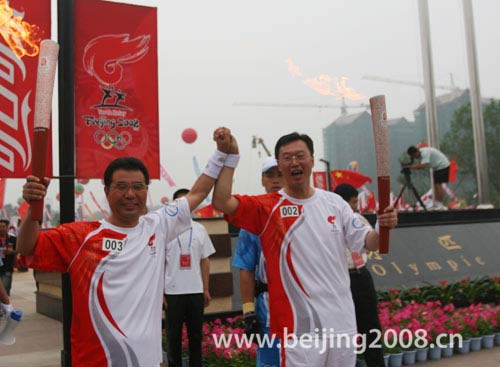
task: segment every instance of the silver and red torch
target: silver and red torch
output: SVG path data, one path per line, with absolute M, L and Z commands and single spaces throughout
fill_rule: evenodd
M 389 147 L 388 132 L 385 95 L 380 95 L 370 98 L 370 102 L 372 122 L 374 137 L 376 158 L 379 208 L 379 214 L 383 213 L 386 207 L 390 206 L 390 166 Z M 386 255 L 389 251 L 389 228 L 385 227 L 380 227 L 379 236 L 379 252 Z
M 45 177 L 47 156 L 48 143 L 51 138 L 50 130 L 51 122 L 51 111 L 56 67 L 58 58 L 59 46 L 56 42 L 47 39 L 41 41 L 37 72 L 36 93 L 35 98 L 34 121 L 33 156 L 32 174 L 41 180 Z M 39 221 L 43 219 L 43 212 L 44 204 L 43 200 L 31 202 L 31 219 L 34 221 Z

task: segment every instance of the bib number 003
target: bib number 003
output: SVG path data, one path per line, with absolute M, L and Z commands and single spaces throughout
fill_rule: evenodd
M 104 238 L 102 244 L 102 249 L 103 251 L 114 252 L 120 252 L 123 250 L 124 246 L 124 241 L 122 240 L 111 238 Z

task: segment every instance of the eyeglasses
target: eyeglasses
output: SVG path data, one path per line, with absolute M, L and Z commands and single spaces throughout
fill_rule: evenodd
M 309 158 L 309 155 L 304 152 L 300 152 L 296 154 L 285 154 L 279 159 L 287 163 L 291 163 L 293 160 L 294 159 L 299 162 L 302 162 Z
M 147 185 L 141 182 L 125 183 L 127 182 L 117 182 L 110 185 L 113 189 L 118 191 L 122 193 L 128 192 L 131 188 L 133 192 L 138 193 L 145 191 L 149 188 L 148 187 Z

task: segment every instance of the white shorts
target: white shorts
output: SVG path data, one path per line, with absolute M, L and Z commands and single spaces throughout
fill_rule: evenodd
M 281 349 L 282 367 L 354 367 L 356 363 L 356 348 L 352 341 L 355 336 L 345 336 L 339 337 L 331 336 L 319 340 L 315 343 L 296 343 L 292 340 L 284 344 Z M 346 338 L 351 338 L 346 342 Z

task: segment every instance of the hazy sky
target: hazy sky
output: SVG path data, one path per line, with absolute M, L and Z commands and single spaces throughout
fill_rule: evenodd
M 230 127 L 238 139 L 242 158 L 235 179 L 235 192 L 260 193 L 260 158 L 257 149 L 251 149 L 251 135 L 261 136 L 272 151 L 275 141 L 282 135 L 296 130 L 310 135 L 315 140 L 316 160 L 323 157 L 322 129 L 339 116 L 340 109 L 236 107 L 233 102 L 298 103 L 324 104 L 341 102 L 333 96 L 324 96 L 308 87 L 303 80 L 326 74 L 333 78 L 348 77 L 347 85 L 363 96 L 386 95 L 389 118 L 404 116 L 413 120 L 412 112 L 424 99 L 423 89 L 417 87 L 377 82 L 363 79 L 366 74 L 412 81 L 422 81 L 417 0 L 374 0 L 252 1 L 229 0 L 213 1 L 123 1 L 125 2 L 158 7 L 158 16 L 161 161 L 176 183 L 176 188 L 170 188 L 164 180 L 152 185 L 153 201 L 158 204 L 161 196 L 170 196 L 179 187 L 190 187 L 195 178 L 192 160 L 195 155 L 202 168 L 214 148 L 211 138 L 213 129 L 222 125 Z M 429 0 L 435 79 L 436 84 L 449 84 L 450 72 L 459 87 L 468 87 L 468 81 L 461 0 Z M 482 97 L 500 97 L 500 74 L 497 69 L 500 58 L 500 26 L 498 22 L 500 0 L 475 0 L 473 4 Z M 182 129 L 192 126 L 198 133 L 198 140 L 191 146 L 181 140 Z M 20 195 L 19 184 L 9 183 L 7 193 L 13 202 Z M 286 62 L 289 57 L 302 73 L 303 77 L 293 77 Z M 100 182 L 87 185 L 104 202 Z M 316 162 L 316 170 L 325 169 L 321 162 Z M 369 102 L 367 98 L 353 103 Z M 59 190 L 53 185 L 52 194 Z M 352 108 L 351 113 L 363 111 Z M 446 91 L 438 90 L 438 95 Z

